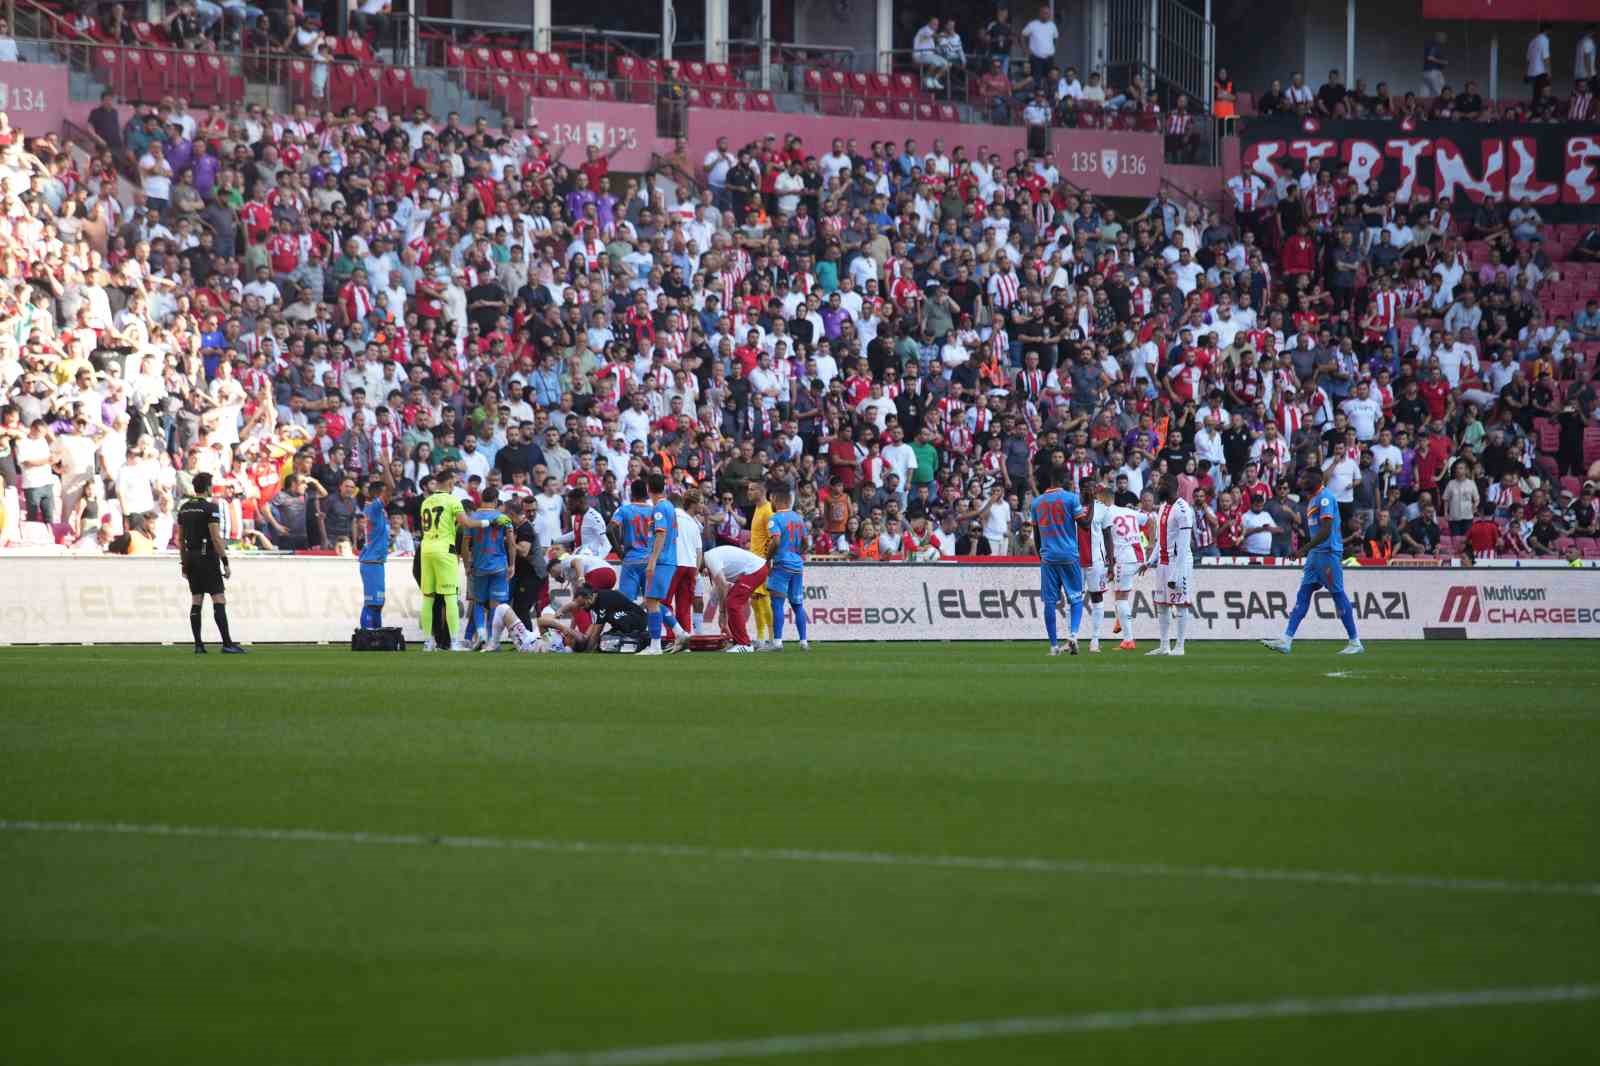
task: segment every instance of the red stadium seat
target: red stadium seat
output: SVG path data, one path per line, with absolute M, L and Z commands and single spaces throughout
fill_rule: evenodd
M 868 76 L 871 95 L 885 98 L 898 95 L 893 79 L 890 75 L 880 74 L 872 74 Z
M 736 86 L 738 82 L 730 66 L 725 63 L 711 63 L 706 65 L 706 76 L 708 84 L 729 87 Z
M 383 68 L 370 64 L 356 64 L 355 68 L 356 74 L 356 108 L 363 112 L 376 106 L 383 101 Z
M 170 47 L 169 40 L 162 24 L 145 21 L 136 21 L 131 24 L 131 30 L 136 43 L 145 47 Z
M 824 91 L 822 72 L 813 68 L 807 68 L 803 77 L 804 91 L 810 102 L 820 107 L 821 97 Z
M 960 118 L 958 110 L 953 104 L 947 103 L 937 103 L 938 120 L 942 122 L 958 122 Z
M 152 98 L 172 92 L 175 76 L 175 71 L 173 61 L 175 53 L 164 50 L 151 50 L 143 52 L 143 69 L 142 74 L 143 90 L 146 96 Z
M 916 76 L 909 73 L 899 73 L 892 76 L 893 88 L 893 95 L 905 98 L 916 98 L 920 92 L 920 86 Z
M 223 86 L 220 72 L 204 62 L 199 54 L 192 52 L 183 52 L 178 55 L 176 79 L 177 91 L 188 96 L 192 104 L 203 107 L 223 104 Z
M 489 91 L 489 99 L 498 106 L 508 117 L 524 115 L 526 110 L 527 84 L 522 76 L 502 72 L 495 75 L 492 80 Z
M 704 85 L 708 84 L 706 65 L 699 61 L 685 61 L 682 66 L 680 74 L 685 81 L 691 84 Z
M 130 80 L 125 68 L 126 59 L 132 54 L 118 47 L 101 46 L 91 50 L 91 64 L 94 69 L 114 90 L 126 95 L 125 87 Z
M 772 112 L 776 110 L 775 100 L 770 92 L 764 91 L 756 91 L 749 94 L 746 101 L 746 110 L 761 112 Z
M 844 73 L 836 70 L 823 72 L 821 79 L 821 89 L 820 110 L 825 114 L 841 115 L 854 112 L 847 98 L 847 81 Z
M 347 63 L 332 63 L 328 83 L 328 107 L 338 113 L 348 107 L 357 106 L 358 92 L 354 65 Z
M 589 98 L 596 101 L 609 102 L 616 98 L 611 83 L 602 79 L 592 79 L 587 82 Z
M 894 118 L 909 120 L 916 118 L 916 108 L 914 102 L 904 99 L 888 100 Z
M 481 94 L 487 90 L 490 77 L 496 68 L 492 49 L 482 46 L 468 49 L 468 67 L 466 75 L 466 85 L 470 93 Z
M 565 96 L 564 84 L 561 78 L 550 76 L 543 76 L 534 80 L 534 90 L 535 94 L 542 97 L 559 99 Z
M 445 62 L 451 78 L 460 82 L 464 82 L 470 67 L 469 53 L 466 48 L 453 44 L 447 44 L 445 50 Z
M 869 99 L 864 101 L 862 113 L 868 118 L 882 119 L 892 117 L 890 106 L 889 102 L 881 99 Z
M 709 88 L 711 89 L 695 90 L 703 93 L 705 106 L 715 109 L 727 109 L 730 105 L 729 94 L 720 89 Z
M 540 52 L 538 61 L 541 73 L 549 76 L 562 77 L 570 76 L 572 72 L 564 57 L 558 53 L 550 52 Z

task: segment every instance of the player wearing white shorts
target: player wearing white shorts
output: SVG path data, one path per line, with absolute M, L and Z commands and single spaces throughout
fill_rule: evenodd
M 1096 486 L 1094 511 L 1090 529 L 1093 563 L 1088 589 L 1091 601 L 1091 652 L 1098 651 L 1097 630 L 1104 613 L 1103 596 L 1114 588 L 1116 615 L 1123 637 L 1118 650 L 1135 650 L 1137 646 L 1131 629 L 1131 597 L 1134 581 L 1145 565 L 1144 530 L 1150 517 L 1141 511 L 1113 504 L 1112 484 L 1103 480 Z
M 1080 481 L 1079 488 L 1090 508 L 1090 522 L 1080 537 L 1080 558 L 1084 560 L 1085 582 L 1084 592 L 1087 599 L 1088 649 L 1089 653 L 1098 653 L 1100 649 L 1098 631 L 1104 616 L 1104 597 L 1109 588 L 1111 566 L 1107 564 L 1112 558 L 1107 551 L 1110 515 L 1109 490 L 1106 482 L 1092 483 L 1086 477 Z M 1075 636 L 1082 640 L 1081 629 Z
M 1192 543 L 1194 513 L 1190 504 L 1177 494 L 1175 478 L 1163 477 L 1157 488 L 1158 506 L 1154 520 L 1158 580 L 1155 597 L 1160 639 L 1159 647 L 1146 654 L 1184 656 L 1186 622 L 1191 609 L 1191 589 L 1193 564 Z M 1176 618 L 1176 641 L 1169 646 L 1169 631 L 1174 614 Z

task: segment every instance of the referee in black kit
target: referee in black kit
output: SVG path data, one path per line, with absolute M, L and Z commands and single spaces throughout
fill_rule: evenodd
M 225 606 L 225 579 L 230 575 L 225 543 L 222 536 L 217 506 L 209 497 L 212 485 L 212 475 L 200 472 L 193 479 L 194 494 L 181 504 L 175 516 L 180 535 L 179 546 L 182 571 L 188 582 L 191 595 L 190 621 L 196 654 L 206 654 L 206 649 L 201 636 L 203 599 L 210 595 L 224 654 L 245 654 L 245 649 L 232 641 Z

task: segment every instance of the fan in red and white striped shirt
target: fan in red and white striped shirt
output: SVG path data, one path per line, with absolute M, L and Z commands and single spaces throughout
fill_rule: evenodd
M 1006 310 L 1016 301 L 1020 287 L 1020 280 L 1008 263 L 1002 262 L 1002 268 L 991 275 L 987 285 L 987 291 L 993 308 L 997 310 Z

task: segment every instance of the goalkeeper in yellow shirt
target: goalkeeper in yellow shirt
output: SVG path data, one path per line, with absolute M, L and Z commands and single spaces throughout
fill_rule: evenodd
M 748 482 L 749 499 L 754 506 L 754 512 L 751 518 L 749 550 L 758 557 L 766 559 L 771 535 L 768 527 L 775 509 L 768 500 L 765 483 L 759 480 Z M 772 600 L 764 582 L 751 596 L 750 604 L 755 623 L 755 651 L 767 651 L 772 649 L 773 623 Z
M 460 619 L 457 599 L 460 577 L 459 557 L 452 552 L 459 529 L 480 529 L 496 523 L 510 524 L 510 519 L 503 515 L 490 521 L 468 517 L 461 502 L 453 493 L 456 472 L 447 466 L 434 474 L 434 492 L 422 500 L 420 512 L 422 539 L 420 550 L 420 573 L 422 597 L 421 617 L 424 631 L 430 634 L 424 642 L 424 651 L 435 650 L 431 630 L 434 596 L 443 596 L 446 622 L 452 641 L 451 651 L 471 650 L 459 637 Z

